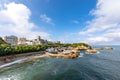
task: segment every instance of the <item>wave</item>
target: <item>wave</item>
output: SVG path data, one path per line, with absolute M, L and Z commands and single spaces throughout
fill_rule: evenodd
M 80 53 L 79 57 L 83 57 L 84 53 Z
M 13 64 L 20 63 L 29 58 L 25 58 L 23 59 L 18 60 L 5 64 L 0 66 L 0 68 L 2 68 L 13 65 Z
M 101 53 L 99 52 L 101 51 L 97 51 L 97 54 Z
M 21 59 L 15 61 L 5 64 L 1 65 L 0 68 L 0 69 L 6 67 L 10 66 L 15 64 L 25 62 L 23 61 L 28 60 L 34 58 L 41 58 L 46 56 L 42 55 L 40 56 L 33 56 Z

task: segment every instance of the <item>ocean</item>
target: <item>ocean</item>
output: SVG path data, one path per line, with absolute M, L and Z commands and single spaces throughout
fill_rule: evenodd
M 37 60 L 30 62 L 21 63 L 15 64 L 11 66 L 4 68 L 4 70 L 0 71 L 0 80 L 120 80 L 120 46 L 110 46 L 113 47 L 113 50 L 102 50 L 100 51 L 96 54 L 86 54 L 85 52 L 81 51 L 82 56 L 79 57 L 75 59 L 70 59 L 52 58 L 41 58 Z M 96 46 L 99 47 L 103 47 L 101 46 Z

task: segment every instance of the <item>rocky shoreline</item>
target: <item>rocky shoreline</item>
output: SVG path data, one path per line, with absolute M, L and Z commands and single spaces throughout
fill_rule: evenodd
M 80 51 L 76 50 L 68 50 L 68 52 L 66 52 L 68 54 L 65 54 L 65 51 L 63 52 L 57 53 L 59 54 L 48 53 L 47 51 L 46 55 L 45 53 L 46 57 L 54 57 L 67 59 L 72 59 L 76 58 L 80 55 Z
M 113 48 L 111 47 L 105 47 L 101 48 L 96 48 L 84 50 L 89 54 L 96 54 L 98 52 L 96 51 L 103 50 L 113 50 Z

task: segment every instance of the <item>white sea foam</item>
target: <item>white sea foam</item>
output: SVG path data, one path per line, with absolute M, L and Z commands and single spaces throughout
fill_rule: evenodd
M 82 53 L 80 53 L 79 57 L 83 57 L 84 54 Z
M 18 60 L 5 64 L 1 65 L 0 68 L 2 68 L 13 65 L 14 64 L 21 63 L 28 59 L 35 58 L 37 58 L 46 57 L 43 55 L 39 56 L 33 56 L 25 58 Z
M 99 52 L 101 51 L 97 51 L 97 54 L 101 53 Z
M 9 76 L 5 77 L 7 76 L 2 76 L 0 79 L 1 80 L 21 80 L 21 77 L 17 75 L 13 75 L 11 76 L 10 74 Z
M 25 60 L 29 58 L 25 58 L 23 59 L 18 60 L 5 64 L 0 66 L 0 68 L 3 68 L 17 63 L 20 63 Z

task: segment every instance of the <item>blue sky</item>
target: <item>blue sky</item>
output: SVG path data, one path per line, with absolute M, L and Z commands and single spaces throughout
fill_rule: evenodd
M 85 25 L 85 21 L 89 20 L 90 18 L 91 20 L 91 16 L 89 14 L 90 10 L 94 8 L 96 4 L 96 0 L 91 0 L 93 1 L 87 0 L 58 0 L 34 0 L 36 1 L 31 0 L 30 2 L 22 1 L 23 0 L 19 1 L 25 4 L 25 5 L 29 7 L 32 12 L 31 21 L 32 21 L 38 25 L 39 26 L 44 26 L 47 31 L 48 29 L 48 32 L 52 33 L 52 38 L 55 39 L 60 38 L 62 36 L 66 35 L 70 33 L 75 33 L 79 31 L 79 30 L 85 26 L 82 25 Z M 52 19 L 52 23 L 54 23 L 54 25 L 52 25 L 40 20 L 40 15 L 43 15 L 44 14 L 48 17 Z
M 0 36 L 11 35 L 15 35 L 19 37 L 27 37 L 28 39 L 32 39 L 36 38 L 39 34 L 42 38 L 54 41 L 71 42 L 86 42 L 92 44 L 110 44 L 108 43 L 116 44 L 120 44 L 119 39 L 120 41 L 120 27 L 119 25 L 120 17 L 118 13 L 120 13 L 119 4 L 120 6 L 120 2 L 119 0 L 113 1 L 115 0 L 18 0 L 1 0 L 0 3 L 0 18 L 1 16 L 0 23 L 0 28 L 1 28 L 0 32 Z

